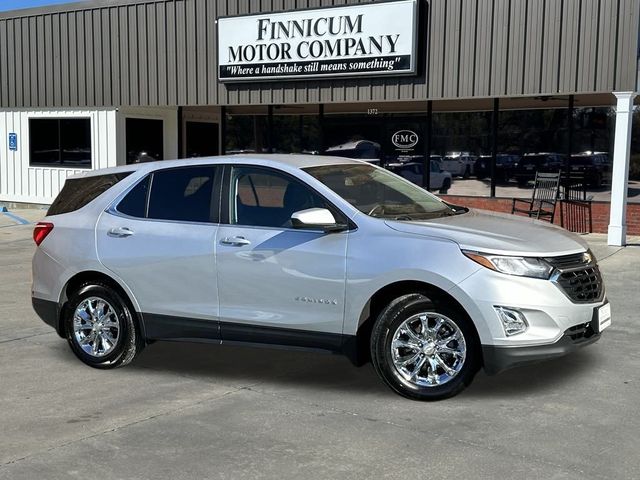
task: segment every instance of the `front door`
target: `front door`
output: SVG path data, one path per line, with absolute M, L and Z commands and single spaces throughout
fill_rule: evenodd
M 290 218 L 292 213 L 309 208 L 328 206 L 323 198 L 300 181 L 275 170 L 249 166 L 235 166 L 225 180 L 228 187 L 228 202 L 223 201 L 222 217 L 226 224 L 221 224 L 216 237 L 218 284 L 222 340 L 236 340 L 309 346 L 318 346 L 316 340 L 329 342 L 340 339 L 343 326 L 347 232 L 326 234 L 322 231 L 297 230 L 292 228 Z
M 102 264 L 121 278 L 131 289 L 143 314 L 147 336 L 151 338 L 219 338 L 217 279 L 215 268 L 215 240 L 217 228 L 217 208 L 212 208 L 216 166 L 192 166 L 157 171 L 136 185 L 115 208 L 101 215 L 96 232 L 99 257 Z

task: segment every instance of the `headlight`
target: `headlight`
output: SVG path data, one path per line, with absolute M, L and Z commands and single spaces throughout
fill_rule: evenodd
M 477 252 L 463 251 L 464 255 L 483 266 L 492 270 L 511 275 L 548 279 L 553 271 L 553 267 L 543 260 L 539 258 L 531 257 L 525 257 L 505 256 L 489 254 L 485 254 Z

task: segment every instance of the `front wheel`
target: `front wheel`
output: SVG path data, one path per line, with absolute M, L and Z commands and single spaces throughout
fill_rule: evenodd
M 480 353 L 473 327 L 467 317 L 459 311 L 436 305 L 422 294 L 407 294 L 393 301 L 379 316 L 373 328 L 371 339 L 371 355 L 373 364 L 378 374 L 386 384 L 399 394 L 412 399 L 423 400 L 439 400 L 454 396 L 471 383 L 480 365 Z
M 64 319 L 66 338 L 73 352 L 81 361 L 90 366 L 104 369 L 120 367 L 130 363 L 143 348 L 144 343 L 135 324 L 132 310 L 120 294 L 110 287 L 99 283 L 86 283 L 76 292 L 72 294 L 65 308 Z

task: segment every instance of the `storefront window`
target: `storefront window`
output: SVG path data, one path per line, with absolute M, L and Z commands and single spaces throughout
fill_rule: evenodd
M 322 153 L 327 155 L 366 160 L 376 164 L 393 162 L 392 153 L 387 144 L 386 139 L 387 124 L 390 116 L 382 115 L 375 116 L 353 115 L 326 115 L 323 122 L 324 142 Z
M 491 122 L 492 111 L 481 111 L 479 112 L 434 112 L 432 118 L 432 159 L 436 160 L 446 174 L 451 176 L 451 187 L 447 193 L 455 195 L 490 196 Z
M 442 193 L 465 196 L 490 196 L 493 183 L 496 196 L 507 198 L 530 198 L 536 172 L 561 172 L 566 192 L 571 184 L 571 198 L 578 198 L 576 192 L 586 200 L 609 200 L 610 193 L 613 132 L 615 117 L 614 109 L 610 107 L 583 107 L 577 99 L 569 124 L 569 97 L 544 97 L 533 102 L 548 108 L 522 108 L 533 104 L 530 99 L 501 99 L 497 122 L 495 170 L 492 180 L 493 128 L 493 99 L 476 100 L 467 105 L 471 111 L 452 111 L 460 105 L 445 101 L 433 101 L 430 128 L 426 102 L 420 105 L 397 105 L 398 110 L 384 111 L 385 105 L 335 104 L 325 106 L 324 114 L 320 116 L 320 107 L 315 105 L 295 105 L 267 107 L 234 107 L 227 110 L 226 153 L 259 152 L 323 154 L 364 160 L 387 168 L 422 186 L 425 176 L 425 156 L 429 147 L 430 190 Z M 638 182 L 637 198 L 640 202 L 640 155 L 640 117 L 634 124 L 631 178 Z M 634 201 L 634 189 L 630 193 L 630 200 Z
M 571 176 L 583 179 L 584 191 L 583 195 L 597 201 L 610 201 L 613 153 L 613 145 L 615 121 L 615 112 L 613 108 L 607 107 L 599 107 L 595 108 L 579 108 L 574 111 L 573 120 L 573 145 L 569 168 Z
M 126 142 L 127 164 L 137 163 L 164 159 L 163 146 L 163 131 L 164 125 L 163 120 L 158 119 L 136 118 L 127 117 L 126 120 Z
M 301 153 L 316 154 L 320 153 L 321 147 L 321 132 L 319 118 L 318 114 L 283 114 L 274 113 L 273 120 L 273 149 L 274 153 Z
M 537 172 L 555 173 L 566 170 L 569 140 L 568 127 L 568 108 L 564 104 L 561 108 L 504 110 L 499 112 L 498 121 L 498 146 L 495 171 L 496 183 L 496 196 L 527 198 L 531 197 L 534 180 Z
M 640 106 L 636 105 L 634 109 L 632 128 L 632 137 L 631 154 L 629 174 L 629 179 L 628 198 L 629 202 L 640 202 Z M 640 98 L 636 97 L 636 102 L 640 102 Z
M 37 166 L 79 168 L 91 168 L 91 120 L 87 118 L 30 118 L 29 122 L 30 166 Z
M 614 116 L 613 109 L 606 107 L 579 107 L 573 109 L 570 132 L 568 107 L 559 108 L 501 111 L 499 117 L 498 140 L 498 152 L 496 164 L 496 196 L 528 198 L 537 172 L 561 172 L 562 178 L 561 194 L 570 199 L 609 201 L 611 185 L 612 133 Z
M 185 154 L 186 158 L 214 156 L 219 154 L 219 145 L 218 141 L 219 135 L 219 128 L 217 123 L 200 121 L 186 121 L 185 129 L 186 139 L 186 145 Z
M 226 113 L 225 153 L 229 154 L 248 153 L 266 153 L 270 150 L 268 130 L 267 113 L 267 107 L 257 107 L 251 108 L 235 107 L 232 109 L 228 109 Z

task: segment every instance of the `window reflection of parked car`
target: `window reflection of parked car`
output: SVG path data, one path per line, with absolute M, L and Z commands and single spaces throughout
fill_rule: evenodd
M 608 154 L 604 152 L 585 152 L 572 155 L 570 166 L 572 174 L 578 173 L 584 175 L 585 183 L 589 186 L 599 188 L 605 183 L 610 182 L 611 170 L 611 166 Z
M 497 154 L 496 159 L 495 175 L 497 181 L 506 182 L 513 176 L 514 171 L 518 164 L 520 157 L 519 155 L 509 154 Z M 480 180 L 491 176 L 491 155 L 482 155 L 475 161 L 475 175 Z
M 471 155 L 467 152 L 450 152 L 442 158 L 442 168 L 452 174 L 452 175 L 467 178 L 474 173 L 474 169 L 476 157 Z
M 144 150 L 134 151 L 133 150 L 128 152 L 127 159 L 127 164 L 132 164 L 150 162 L 156 161 L 161 159 L 159 153 Z
M 533 180 L 537 171 L 542 172 L 556 172 L 560 170 L 564 167 L 565 155 L 554 153 L 533 153 L 526 154 L 519 160 L 518 165 L 514 171 L 514 176 L 519 186 L 524 186 L 531 180 Z
M 423 162 L 410 162 L 408 163 L 396 163 L 388 164 L 386 168 L 417 185 L 422 186 L 423 180 Z M 429 187 L 431 189 L 438 189 L 440 193 L 446 193 L 451 186 L 452 180 L 452 176 L 450 172 L 442 170 L 438 161 L 432 158 L 430 164 L 431 165 Z
M 415 162 L 422 163 L 425 155 L 398 155 L 387 158 L 387 164 L 396 163 L 403 163 L 403 164 Z M 430 157 L 432 162 L 436 162 L 442 169 L 442 156 L 433 154 Z
M 379 143 L 367 140 L 357 140 L 330 147 L 323 153 L 326 155 L 365 160 L 369 161 L 374 160 L 378 160 L 379 162 L 381 148 Z

